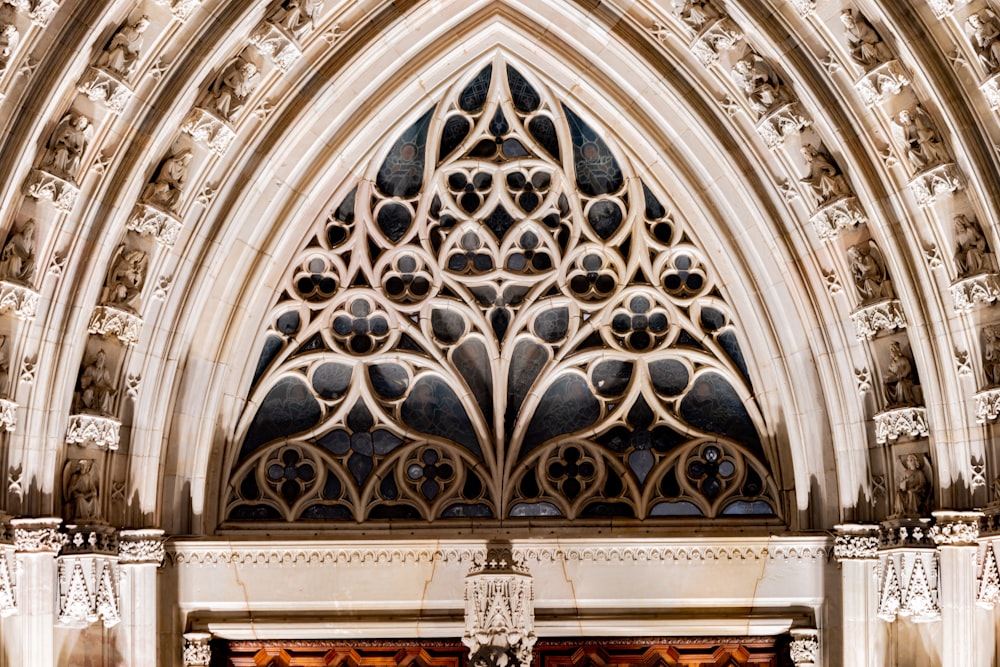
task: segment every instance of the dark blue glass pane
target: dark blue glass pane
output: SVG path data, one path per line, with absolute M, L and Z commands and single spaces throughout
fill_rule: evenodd
M 611 517 L 634 518 L 634 510 L 627 503 L 621 502 L 613 502 L 597 501 L 587 505 L 581 513 L 581 517 Z
M 417 519 L 421 518 L 419 511 L 412 506 L 399 504 L 401 505 L 380 505 L 372 509 L 370 515 L 370 519 Z
M 496 137 L 502 137 L 508 133 L 510 129 L 510 126 L 501 109 L 497 108 L 493 118 L 490 123 L 489 128 L 490 133 Z
M 685 501 L 679 501 L 677 502 L 662 502 L 655 505 L 650 512 L 650 516 L 704 516 L 699 508 L 691 502 Z
M 357 189 L 356 185 L 345 198 L 334 213 L 334 218 L 339 221 L 348 224 L 353 223 L 355 215 L 355 206 Z
M 425 160 L 425 149 L 429 124 L 433 113 L 433 108 L 412 125 L 400 138 L 388 153 L 376 177 L 376 186 L 383 195 L 409 198 L 419 194 L 422 185 Z
M 700 320 L 703 327 L 709 331 L 715 331 L 725 325 L 725 315 L 721 312 L 713 308 L 704 307 L 701 311 Z
M 424 377 L 415 383 L 408 397 L 403 403 L 401 410 L 402 419 L 409 426 L 420 432 L 444 438 L 463 445 L 478 458 L 483 458 L 473 426 L 454 390 L 437 377 Z
M 394 399 L 401 397 L 405 392 L 409 382 L 405 369 L 395 364 L 378 364 L 369 367 L 368 372 L 372 387 L 377 395 L 383 398 Z
M 487 65 L 466 87 L 459 96 L 459 105 L 462 110 L 469 113 L 475 113 L 481 110 L 486 101 L 491 80 L 492 74 L 492 65 Z
M 649 369 L 652 382 L 656 391 L 665 396 L 675 396 L 682 392 L 687 386 L 690 378 L 688 371 L 684 364 L 676 360 L 669 359 L 650 362 Z
M 493 423 L 493 386 L 488 353 L 484 344 L 478 340 L 473 339 L 462 344 L 453 352 L 452 361 L 459 374 L 469 386 L 473 393 L 487 423 Z
M 287 335 L 291 335 L 298 331 L 300 324 L 300 317 L 298 312 L 293 311 L 285 313 L 278 317 L 276 324 L 276 328 L 282 333 Z
M 751 448 L 756 454 L 761 455 L 760 440 L 748 413 L 739 397 L 726 380 L 716 373 L 705 373 L 696 380 L 691 389 L 680 403 L 680 413 L 682 418 L 686 420 L 693 426 L 710 432 L 727 436 Z
M 514 106 L 519 112 L 526 113 L 536 110 L 540 103 L 540 98 L 537 92 L 517 70 L 516 70 L 508 64 L 507 69 L 508 82 Z
M 268 336 L 265 340 L 264 344 L 251 385 L 252 387 L 256 385 L 262 374 L 274 359 L 280 352 L 283 346 L 283 340 L 276 336 Z
M 537 116 L 528 122 L 528 130 L 536 141 L 554 158 L 558 161 L 560 153 L 557 134 L 555 126 L 551 119 L 545 116 Z
M 488 518 L 494 516 L 489 506 L 481 503 L 474 504 L 453 504 L 444 510 L 441 517 L 450 518 Z
M 449 344 L 458 342 L 465 332 L 465 324 L 463 319 L 457 312 L 447 309 L 435 308 L 431 313 L 431 326 L 435 336 L 442 342 Z
M 666 215 L 666 211 L 662 205 L 645 184 L 643 184 L 643 188 L 645 204 L 645 215 L 648 220 L 658 220 Z
M 735 334 L 733 331 L 729 330 L 718 335 L 717 340 L 723 348 L 726 353 L 738 367 L 748 384 L 750 384 L 750 380 L 745 360 Z
M 233 508 L 228 517 L 232 520 L 280 520 L 281 516 L 277 510 L 269 506 L 264 505 L 240 504 Z
M 583 378 L 575 374 L 567 374 L 557 379 L 545 392 L 526 432 L 520 455 L 522 457 L 538 445 L 560 435 L 571 433 L 592 425 L 600 415 L 600 403 L 592 394 L 588 384 Z
M 343 430 L 338 429 L 326 434 L 317 440 L 317 444 L 334 454 L 339 456 L 347 453 L 350 448 L 350 434 Z
M 558 517 L 563 515 L 556 506 L 548 502 L 538 502 L 536 503 L 518 503 L 511 508 L 510 517 Z
M 498 206 L 483 222 L 493 233 L 498 240 L 502 240 L 507 231 L 514 225 L 515 219 L 507 212 L 503 206 Z
M 309 506 L 302 512 L 301 516 L 303 519 L 326 520 L 351 520 L 354 518 L 352 513 L 348 507 L 339 504 L 333 505 L 314 504 Z
M 757 515 L 774 516 L 773 508 L 766 501 L 760 500 L 750 502 L 737 500 L 730 503 L 724 508 L 721 514 L 725 516 L 738 515 Z
M 623 182 L 623 176 L 618 163 L 607 144 L 579 117 L 564 105 L 563 109 L 569 123 L 573 146 L 577 185 L 583 193 L 592 196 L 614 193 L 621 189 Z
M 459 146 L 468 134 L 471 128 L 471 125 L 468 120 L 460 116 L 452 116 L 447 120 L 443 129 L 439 154 L 439 159 L 443 160 Z
M 241 450 L 241 458 L 263 444 L 282 437 L 286 437 L 309 429 L 317 423 L 321 415 L 319 405 L 305 385 L 297 378 L 283 378 L 271 389 L 260 405 L 247 434 Z
M 558 341 L 566 335 L 569 324 L 569 312 L 567 308 L 563 307 L 549 309 L 536 318 L 534 324 L 534 330 L 535 334 L 544 340 L 550 342 Z
M 623 212 L 616 202 L 608 201 L 600 201 L 592 205 L 588 212 L 588 222 L 601 239 L 608 239 L 621 225 L 623 218 Z
M 339 398 L 346 390 L 349 384 L 352 373 L 352 368 L 341 364 L 327 363 L 317 368 L 314 372 L 312 380 L 313 386 L 318 395 L 326 399 L 332 399 Z
M 392 203 L 382 207 L 378 212 L 377 219 L 378 226 L 382 231 L 391 241 L 396 242 L 400 241 L 409 228 L 412 221 L 412 216 L 408 208 L 399 204 Z
M 515 422 L 525 397 L 537 378 L 539 373 L 548 360 L 548 353 L 546 348 L 528 340 L 522 340 L 515 346 L 511 361 L 508 379 L 508 396 L 505 422 L 508 435 L 513 431 Z

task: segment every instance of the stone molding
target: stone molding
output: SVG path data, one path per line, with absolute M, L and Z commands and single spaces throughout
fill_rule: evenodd
M 66 436 L 66 443 L 79 445 L 83 447 L 91 446 L 98 449 L 117 450 L 119 445 L 120 431 L 121 422 L 114 417 L 92 414 L 78 414 L 70 416 Z
M 930 534 L 936 545 L 940 546 L 976 546 L 980 530 L 980 522 L 984 515 L 982 512 L 934 511 L 932 515 L 936 524 L 930 528 Z
M 118 538 L 118 547 L 119 563 L 124 565 L 129 564 L 149 564 L 162 565 L 165 553 L 165 548 L 163 542 L 164 531 L 160 529 L 136 529 L 132 530 L 120 530 Z
M 976 605 L 986 609 L 993 609 L 1000 601 L 1000 571 L 992 541 L 986 541 L 981 550 L 978 559 L 980 565 L 976 585 Z
M 187 19 L 194 10 L 200 4 L 200 0 L 156 0 L 157 4 L 169 7 L 175 18 L 183 22 Z
M 838 561 L 849 560 L 874 560 L 878 558 L 877 551 L 879 544 L 879 526 L 875 524 L 842 524 L 834 527 L 837 533 L 834 546 L 834 556 Z
M 820 657 L 820 647 L 818 633 L 817 629 L 809 628 L 789 630 L 792 637 L 789 647 L 790 656 L 795 666 L 796 667 L 804 667 L 815 665 Z
M 863 305 L 850 314 L 851 319 L 855 326 L 857 340 L 873 339 L 880 331 L 892 331 L 906 328 L 906 319 L 901 304 L 898 299 L 886 299 L 874 303 Z
M 184 667 L 207 667 L 211 661 L 211 654 L 210 641 L 212 637 L 211 633 L 192 632 L 183 634 L 183 655 Z
M 874 417 L 876 443 L 881 444 L 896 440 L 902 436 L 908 436 L 913 438 L 928 437 L 929 431 L 926 416 L 926 408 L 919 406 L 891 408 L 878 413 Z
M 949 289 L 952 295 L 955 311 L 959 313 L 969 312 L 978 304 L 990 304 L 995 302 L 1000 295 L 1000 274 L 992 273 L 983 273 L 962 278 L 952 283 Z
M 35 317 L 40 297 L 39 293 L 27 286 L 6 281 L 0 281 L 0 313 L 12 312 L 19 320 L 31 320 Z
M 10 523 L 14 531 L 14 546 L 16 551 L 20 553 L 58 553 L 64 545 L 67 538 L 65 534 L 58 531 L 62 518 L 47 517 L 45 518 L 30 518 L 12 519 Z
M 80 525 L 70 524 L 65 526 L 66 532 L 66 540 L 61 551 L 61 555 L 90 554 L 117 555 L 119 550 L 118 535 L 115 529 L 106 525 Z
M 124 345 L 134 345 L 139 343 L 143 321 L 138 315 L 109 305 L 97 305 L 93 312 L 88 327 L 89 333 L 106 337 L 115 335 Z

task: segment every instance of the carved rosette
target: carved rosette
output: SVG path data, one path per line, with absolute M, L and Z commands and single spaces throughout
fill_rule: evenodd
M 18 318 L 24 320 L 30 320 L 35 317 L 40 296 L 36 291 L 27 286 L 0 280 L 0 314 L 11 312 Z
M 954 282 L 950 287 L 956 312 L 961 313 L 971 311 L 977 303 L 988 304 L 995 302 L 1000 295 L 1000 275 L 993 273 L 983 273 L 962 278 Z
M 134 231 L 142 235 L 152 235 L 159 244 L 166 247 L 172 246 L 175 242 L 182 225 L 180 219 L 173 213 L 149 204 L 139 203 L 135 207 L 126 225 L 127 229 Z
M 194 140 L 205 145 L 221 157 L 225 154 L 235 137 L 235 131 L 229 123 L 208 110 L 196 106 L 188 115 L 181 126 L 181 130 L 191 135 Z
M 13 432 L 16 428 L 18 403 L 5 399 L 0 399 L 0 427 L 9 432 Z
M 14 532 L 14 549 L 20 553 L 36 553 L 45 552 L 58 553 L 63 546 L 67 537 L 57 529 L 62 522 L 61 518 L 34 518 L 14 519 L 10 522 Z
M 79 192 L 78 188 L 71 182 L 40 169 L 33 169 L 25 185 L 25 194 L 33 198 L 50 202 L 58 210 L 68 212 L 72 210 Z
M 691 43 L 690 50 L 707 68 L 718 61 L 720 52 L 734 49 L 744 36 L 742 30 L 732 19 L 724 16 L 706 25 Z
M 819 207 L 810 219 L 819 237 L 824 241 L 834 239 L 843 229 L 851 229 L 867 222 L 868 218 L 855 197 L 845 197 L 827 203 Z
M 776 148 L 782 144 L 785 137 L 799 132 L 812 123 L 802 113 L 797 102 L 791 102 L 764 116 L 758 121 L 757 128 L 758 133 L 770 148 Z
M 168 6 L 175 17 L 181 21 L 185 21 L 200 3 L 200 0 L 156 0 L 159 5 L 164 6 Z
M 981 391 L 974 395 L 975 405 L 975 413 L 977 423 L 983 424 L 989 421 L 995 421 L 1000 415 L 1000 388 L 992 388 Z
M 881 331 L 891 331 L 906 328 L 906 320 L 900 302 L 896 299 L 888 299 L 860 307 L 851 314 L 851 318 L 854 323 L 858 340 L 872 339 Z
M 93 414 L 78 414 L 70 416 L 66 437 L 67 444 L 76 444 L 83 447 L 93 447 L 98 449 L 117 450 L 119 445 L 120 431 L 121 422 L 113 417 Z
M 5 617 L 13 615 L 17 612 L 17 600 L 15 578 L 12 566 L 13 560 L 13 550 L 9 546 L 5 548 L 0 548 L 0 617 Z
M 212 635 L 208 633 L 185 633 L 183 636 L 183 655 L 184 667 L 207 667 L 211 661 L 211 651 L 210 642 Z
M 143 321 L 138 315 L 107 305 L 96 306 L 89 323 L 88 328 L 89 333 L 102 336 L 115 336 L 126 345 L 133 345 L 139 342 Z
M 818 631 L 815 629 L 792 629 L 790 632 L 792 640 L 789 645 L 790 656 L 793 662 L 796 667 L 805 667 L 815 665 L 819 659 L 819 647 Z
M 877 558 L 877 551 L 879 543 L 878 534 L 878 526 L 861 524 L 843 524 L 835 526 L 836 534 L 834 546 L 834 556 L 838 561 L 847 560 L 873 560 Z
M 970 0 L 928 0 L 929 5 L 939 19 L 953 14 L 955 10 L 968 4 Z
M 875 435 L 877 444 L 884 444 L 904 436 L 915 438 L 927 436 L 929 432 L 926 417 L 926 408 L 917 406 L 889 409 L 875 414 Z
M 281 27 L 269 21 L 262 21 L 250 35 L 249 42 L 254 45 L 271 59 L 279 70 L 286 72 L 292 64 L 302 56 L 302 52 L 294 38 Z
M 856 83 L 856 88 L 867 106 L 873 106 L 887 99 L 900 93 L 905 86 L 909 85 L 910 81 L 908 75 L 900 63 L 895 60 L 891 60 L 877 66 L 863 75 Z
M 532 578 L 525 568 L 510 563 L 509 551 L 506 559 L 492 560 L 472 570 L 466 577 L 465 602 L 465 632 L 461 640 L 470 650 L 470 663 L 496 665 L 508 664 L 512 667 L 530 667 L 533 647 L 535 643 Z
M 78 91 L 84 94 L 92 101 L 104 104 L 111 112 L 116 113 L 120 112 L 131 98 L 133 93 L 130 87 L 118 77 L 101 68 L 95 67 L 90 67 L 78 85 Z
M 981 546 L 978 561 L 980 565 L 977 577 L 976 596 L 976 602 L 978 606 L 988 609 L 993 609 L 1000 601 L 1000 572 L 992 541 L 988 541 Z
M 921 173 L 911 181 L 910 188 L 918 202 L 922 206 L 928 206 L 934 203 L 939 195 L 944 195 L 953 193 L 962 188 L 961 181 L 957 167 L 952 163 L 938 165 Z
M 134 564 L 154 564 L 158 566 L 162 564 L 165 554 L 163 539 L 163 530 L 157 529 L 120 530 L 118 546 L 119 563 L 123 565 Z

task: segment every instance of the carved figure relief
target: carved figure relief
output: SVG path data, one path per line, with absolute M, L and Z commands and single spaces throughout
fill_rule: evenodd
M 996 24 L 994 15 L 989 10 L 970 15 L 966 22 L 966 32 L 976 50 L 979 61 L 987 72 L 991 74 L 1000 69 L 1000 29 Z
M 3 73 L 8 67 L 15 51 L 20 41 L 20 34 L 15 25 L 11 23 L 3 23 L 0 27 L 0 73 Z
M 801 147 L 801 152 L 806 162 L 809 173 L 801 180 L 810 186 L 816 203 L 819 206 L 852 194 L 843 173 L 830 155 L 824 150 L 806 144 Z
M 853 60 L 863 67 L 867 71 L 881 64 L 893 59 L 893 55 L 871 23 L 861 13 L 855 13 L 848 9 L 841 11 L 840 19 L 845 29 L 845 35 L 849 51 Z
M 920 403 L 917 384 L 912 362 L 902 349 L 901 344 L 897 341 L 891 344 L 889 362 L 886 368 L 886 373 L 883 383 L 886 403 L 888 408 L 912 406 Z
M 925 516 L 930 512 L 931 474 L 930 467 L 925 458 L 915 453 L 910 453 L 899 457 L 902 469 L 897 485 L 894 501 L 894 511 L 897 516 Z
M 74 181 L 84 154 L 93 135 L 93 128 L 91 122 L 86 116 L 71 111 L 64 116 L 56 127 L 48 143 L 46 155 L 42 163 L 42 168 L 55 175 Z
M 956 249 L 954 257 L 959 277 L 963 277 L 988 271 L 992 268 L 989 247 L 977 221 L 964 215 L 959 215 L 954 218 L 956 239 Z
M 94 468 L 94 461 L 90 459 L 70 459 L 64 467 L 63 486 L 64 517 L 67 523 L 87 523 L 100 521 L 100 504 L 99 500 L 100 486 L 99 476 Z
M 321 13 L 324 5 L 323 0 L 285 0 L 272 13 L 268 18 L 273 23 L 287 30 L 296 40 L 300 40 L 315 28 L 315 21 Z
M 35 224 L 33 220 L 28 220 L 20 231 L 14 232 L 9 238 L 0 253 L 0 279 L 30 286 L 34 277 L 35 269 Z
M 761 57 L 753 52 L 749 52 L 734 64 L 731 74 L 734 82 L 745 94 L 751 106 L 758 115 L 763 115 L 782 102 L 787 101 L 779 78 L 773 68 Z
M 106 280 L 103 303 L 124 309 L 136 313 L 148 267 L 148 257 L 146 252 L 140 249 L 127 250 L 124 244 L 119 249 L 116 260 Z
M 144 33 L 150 24 L 147 16 L 143 15 L 131 24 L 126 23 L 117 30 L 97 60 L 97 66 L 119 75 L 125 79 L 130 79 L 136 68 L 144 38 Z
M 983 334 L 984 341 L 983 354 L 983 359 L 986 381 L 989 386 L 1000 386 L 1000 325 L 990 325 L 983 328 Z
M 893 297 L 894 294 L 884 262 L 880 252 L 873 242 L 867 241 L 847 248 L 847 252 L 856 288 L 863 302 Z
M 112 400 L 116 392 L 110 370 L 106 364 L 106 354 L 102 348 L 97 353 L 92 361 L 82 368 L 78 383 L 77 404 L 76 408 L 78 412 L 86 412 L 110 415 L 112 406 Z
M 184 149 L 165 158 L 158 167 L 152 179 L 145 187 L 141 196 L 142 201 L 170 211 L 176 210 L 188 173 L 190 162 L 194 153 L 189 149 Z
M 906 160 L 913 170 L 918 171 L 934 165 L 950 161 L 950 157 L 940 141 L 937 131 L 929 117 L 921 106 L 917 105 L 912 111 L 904 109 L 900 111 L 892 125 L 894 137 Z
M 201 105 L 213 111 L 226 120 L 231 122 L 239 113 L 260 82 L 260 75 L 259 68 L 242 53 L 226 64 L 209 87 L 202 99 Z
M 699 31 L 706 23 L 720 19 L 722 15 L 721 11 L 717 8 L 711 0 L 673 0 L 672 5 L 673 13 L 685 23 L 696 31 Z

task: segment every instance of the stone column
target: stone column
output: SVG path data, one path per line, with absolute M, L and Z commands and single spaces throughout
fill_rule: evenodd
M 20 569 L 17 585 L 20 626 L 19 637 L 14 640 L 19 646 L 19 664 L 35 667 L 53 667 L 55 663 L 53 631 L 56 619 L 57 580 L 56 567 L 56 557 L 63 545 L 65 536 L 57 530 L 63 520 L 59 518 L 45 518 L 31 519 L 11 519 L 14 535 L 14 544 Z
M 792 640 L 789 647 L 791 659 L 796 667 L 813 667 L 821 664 L 820 655 L 820 648 L 817 629 L 812 628 L 790 629 Z
M 837 534 L 833 553 L 841 566 L 843 654 L 844 667 L 874 667 L 879 664 L 875 656 L 875 636 L 880 629 L 875 614 L 878 598 L 876 574 L 878 539 L 878 524 L 843 524 L 835 527 Z
M 157 571 L 164 558 L 163 531 L 158 529 L 124 530 L 119 532 L 119 565 L 121 573 L 121 614 L 125 638 L 123 665 L 130 667 L 143 667 L 157 664 L 157 623 L 158 608 Z
M 964 667 L 975 664 L 977 654 L 975 648 L 975 611 L 977 567 L 976 558 L 978 550 L 979 522 L 983 515 L 979 512 L 936 511 L 932 513 L 936 523 L 931 529 L 931 535 L 938 547 L 940 561 L 939 574 L 942 622 L 942 667 Z
M 184 667 L 207 667 L 211 661 L 211 652 L 210 641 L 212 637 L 211 633 L 195 632 L 183 634 L 183 655 Z

